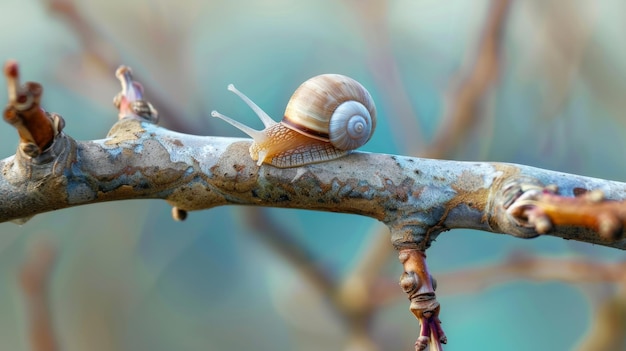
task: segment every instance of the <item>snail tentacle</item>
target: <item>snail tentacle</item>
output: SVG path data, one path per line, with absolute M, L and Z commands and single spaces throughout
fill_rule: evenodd
M 238 96 L 255 112 L 266 128 L 278 123 L 275 121 L 256 104 L 244 94 L 237 89 L 235 87 L 233 84 L 229 84 L 227 89 L 234 93 Z
M 230 124 L 236 128 L 240 130 L 249 136 L 253 138 L 256 143 L 260 143 L 264 142 L 267 138 L 263 131 L 256 130 L 233 119 L 218 112 L 218 111 L 211 111 L 211 116 L 221 119 Z
M 283 118 L 279 123 L 275 121 L 251 100 L 232 85 L 228 85 L 228 90 L 236 94 L 254 111 L 266 127 L 262 130 L 256 130 L 215 111 L 211 113 L 213 117 L 218 117 L 242 131 L 254 139 L 249 149 L 251 158 L 259 165 L 265 163 L 282 168 L 296 167 L 335 159 L 347 155 L 353 150 L 365 144 L 371 137 L 376 125 L 376 110 L 370 94 L 362 85 L 353 79 L 339 74 L 322 74 L 305 81 L 295 91 L 287 104 Z

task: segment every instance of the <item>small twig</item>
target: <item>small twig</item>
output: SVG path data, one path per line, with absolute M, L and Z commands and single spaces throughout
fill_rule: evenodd
M 116 71 L 116 75 L 122 86 L 122 91 L 115 96 L 114 101 L 114 105 L 119 111 L 119 119 L 130 117 L 134 117 L 141 118 L 152 123 L 158 123 L 158 113 L 148 101 L 144 99 L 144 90 L 142 85 L 133 79 L 132 72 L 130 68 L 126 66 L 120 66 Z
M 51 145 L 55 137 L 61 130 L 64 124 L 62 119 L 56 115 L 48 115 L 40 106 L 40 102 L 43 91 L 42 86 L 38 83 L 32 82 L 28 82 L 20 86 L 19 68 L 16 61 L 8 61 L 4 67 L 4 74 L 7 80 L 7 85 L 9 100 L 8 106 L 4 110 L 4 120 L 16 128 L 20 137 L 20 149 L 27 155 L 31 157 L 35 157 L 39 155 Z
M 599 190 L 587 192 L 578 197 L 568 197 L 555 194 L 556 189 L 550 188 L 535 188 L 527 191 L 520 195 L 506 211 L 526 226 L 535 228 L 537 232 L 543 234 L 548 232 L 556 226 L 575 226 L 588 228 L 597 232 L 606 240 L 613 241 L 621 239 L 626 221 L 626 201 L 613 201 L 604 199 L 603 193 Z
M 431 343 L 431 348 L 438 351 L 443 349 L 441 344 L 447 343 L 447 339 L 441 327 L 439 317 L 440 306 L 435 294 L 436 285 L 427 267 L 425 260 L 426 256 L 424 252 L 416 249 L 404 249 L 399 251 L 399 259 L 405 269 L 400 279 L 400 285 L 411 301 L 410 310 L 420 322 L 421 326 L 420 333 L 415 345 L 415 350 L 418 351 L 424 350 Z

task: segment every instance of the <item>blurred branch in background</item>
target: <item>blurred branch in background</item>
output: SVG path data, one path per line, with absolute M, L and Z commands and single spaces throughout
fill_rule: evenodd
M 538 32 L 532 37 L 537 38 L 538 67 L 548 78 L 549 88 L 543 102 L 543 110 L 537 119 L 546 121 L 554 119 L 562 113 L 568 102 L 576 85 L 576 80 L 581 77 L 582 66 L 591 41 L 592 31 L 596 24 L 598 17 L 598 9 L 585 2 L 578 3 L 574 6 L 560 6 L 555 0 L 546 2 L 527 2 L 526 8 L 537 24 L 534 30 Z
M 602 283 L 609 283 L 618 285 L 623 284 L 626 277 L 626 262 L 600 262 L 581 257 L 563 258 L 547 257 L 520 252 L 513 252 L 506 258 L 495 264 L 483 267 L 466 268 L 451 272 L 438 274 L 439 289 L 438 293 L 447 295 L 476 293 L 500 284 L 505 284 L 514 280 L 523 279 L 537 281 L 550 281 L 555 280 L 575 284 Z
M 443 115 L 437 120 L 441 123 L 430 145 L 420 155 L 430 158 L 445 158 L 467 143 L 467 135 L 481 125 L 482 105 L 497 82 L 502 64 L 501 49 L 506 26 L 513 0 L 491 0 L 486 17 L 482 35 L 478 44 L 473 62 L 457 74 L 446 95 L 447 99 Z
M 56 255 L 56 251 L 49 243 L 45 243 L 40 241 L 31 246 L 28 251 L 19 272 L 19 281 L 26 312 L 27 334 L 29 344 L 30 342 L 31 351 L 61 351 L 58 347 L 54 331 L 55 330 L 49 301 L 50 297 L 50 283 Z
M 110 72 L 114 72 L 123 61 L 141 60 L 141 57 L 132 57 L 135 52 L 124 50 L 121 44 L 116 45 L 102 28 L 96 26 L 97 22 L 88 17 L 74 0 L 41 0 L 48 8 L 52 15 L 61 18 L 77 37 L 83 50 L 80 54 L 68 58 L 73 64 L 64 63 L 60 68 L 59 79 L 76 91 L 86 94 L 95 91 L 99 91 L 110 82 Z M 150 96 L 155 106 L 162 116 L 167 116 L 162 124 L 169 129 L 190 133 L 196 130 L 192 124 L 191 119 L 181 115 L 182 107 L 192 94 L 186 92 L 193 85 L 190 78 L 192 74 L 187 72 L 184 57 L 187 51 L 180 47 L 184 45 L 184 35 L 177 26 L 169 25 L 174 21 L 148 5 L 148 9 L 153 9 L 150 17 L 154 17 L 142 24 L 144 30 L 150 32 L 157 40 L 146 38 L 141 41 L 143 46 L 133 48 L 145 54 L 150 52 L 148 45 L 154 43 L 159 46 L 157 58 L 159 62 L 157 67 L 173 67 L 169 70 L 160 70 L 158 75 L 151 74 L 145 81 L 167 74 L 168 84 L 161 84 L 155 89 L 156 84 L 145 84 L 146 95 Z M 149 72 L 149 67 L 144 66 L 139 72 Z M 82 75 L 82 79 L 76 79 L 77 71 Z M 139 22 L 142 18 L 136 17 L 131 21 Z M 135 26 L 141 23 L 128 23 Z M 149 63 L 150 59 L 141 61 Z M 88 96 L 96 101 L 93 96 Z M 71 73 L 65 71 L 69 69 Z
M 608 296 L 598 299 L 589 294 L 589 302 L 595 302 L 595 311 L 592 318 L 589 322 L 590 328 L 578 346 L 579 351 L 608 351 L 624 349 L 626 341 L 624 333 L 626 329 L 626 261 L 616 262 L 602 262 L 582 257 L 564 258 L 547 257 L 519 252 L 514 252 L 507 258 L 492 265 L 462 269 L 451 272 L 438 274 L 438 295 L 476 294 L 495 286 L 522 279 L 534 281 L 561 281 L 584 289 L 591 284 L 602 284 L 611 287 Z
M 590 327 L 583 339 L 578 346 L 578 351 L 605 351 L 622 350 L 626 349 L 626 292 L 624 286 L 624 279 L 622 278 L 619 289 L 614 289 L 614 293 L 600 299 L 592 298 L 594 308 L 593 315 L 590 321 Z
M 344 349 L 356 351 L 378 350 L 376 343 L 372 338 L 371 326 L 377 310 L 388 303 L 380 293 L 386 291 L 380 289 L 380 274 L 393 252 L 393 248 L 389 244 L 388 229 L 384 235 L 368 235 L 372 238 L 367 245 L 367 249 L 360 253 L 352 270 L 342 277 L 332 276 L 331 271 L 325 270 L 320 266 L 314 264 L 315 258 L 313 253 L 309 252 L 304 244 L 294 239 L 294 234 L 289 232 L 278 223 L 272 220 L 265 209 L 245 208 L 242 213 L 245 224 L 278 254 L 301 274 L 301 278 L 307 279 L 317 291 L 332 307 L 333 311 L 348 332 L 349 338 Z M 395 296 L 399 293 L 396 282 Z M 375 225 L 372 230 L 380 231 Z
M 383 0 L 344 0 L 360 29 L 360 34 L 366 46 L 366 52 L 369 71 L 373 76 L 382 96 L 382 103 L 389 106 L 389 115 L 397 119 L 397 123 L 392 123 L 393 140 L 400 150 L 423 150 L 425 138 L 416 112 L 404 84 L 401 73 L 397 65 L 393 48 L 390 41 L 391 37 L 389 18 L 389 12 L 390 2 Z

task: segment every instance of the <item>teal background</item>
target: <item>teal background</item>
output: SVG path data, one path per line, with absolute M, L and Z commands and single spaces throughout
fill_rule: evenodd
M 204 135 L 242 136 L 236 129 L 208 116 L 214 108 L 252 126 L 261 127 L 254 114 L 225 87 L 232 82 L 277 120 L 294 88 L 318 73 L 335 72 L 352 76 L 370 89 L 380 114 L 376 135 L 362 150 L 410 155 L 409 141 L 394 134 L 400 123 L 389 92 L 376 82 L 376 64 L 367 58 L 375 53 L 394 60 L 403 87 L 427 144 L 441 121 L 445 97 L 460 68 L 471 63 L 486 15 L 487 1 L 270 1 L 82 1 L 77 5 L 82 15 L 106 40 L 96 44 L 100 56 L 87 55 L 79 34 L 61 17 L 51 14 L 42 0 L 3 0 L 0 4 L 0 59 L 18 59 L 24 79 L 43 83 L 45 109 L 59 113 L 66 119 L 66 133 L 79 140 L 102 139 L 117 117 L 110 100 L 120 89 L 112 71 L 104 70 L 99 60 L 130 65 L 141 82 L 156 94 L 151 99 L 160 111 L 163 126 L 175 122 L 186 132 Z M 346 331 L 317 293 L 243 221 L 241 208 L 227 207 L 191 213 L 186 222 L 174 222 L 164 201 L 144 200 L 96 204 L 39 215 L 24 225 L 0 224 L 0 350 L 28 350 L 24 308 L 16 282 L 17 269 L 31 243 L 44 239 L 56 245 L 59 254 L 52 274 L 51 301 L 55 328 L 63 350 L 342 350 L 347 340 Z M 626 147 L 626 50 L 623 44 L 626 4 L 619 0 L 589 1 L 530 0 L 514 2 L 503 40 L 502 72 L 463 148 L 448 157 L 456 159 L 512 162 L 590 176 L 626 181 L 624 154 Z M 445 350 L 566 350 L 575 348 L 591 324 L 592 310 L 609 287 L 547 282 L 517 281 L 490 287 L 478 293 L 441 296 L 441 317 L 450 342 Z M 500 262 L 517 250 L 558 257 L 589 257 L 600 260 L 623 260 L 624 252 L 546 237 L 525 241 L 507 236 L 464 230 L 443 233 L 427 254 L 434 275 Z M 313 262 L 340 277 L 355 264 L 381 225 L 370 219 L 356 216 L 270 208 L 267 212 L 315 255 Z M 417 333 L 417 323 L 409 312 L 407 300 L 398 287 L 397 298 L 379 311 L 371 332 L 382 350 L 411 349 Z M 13 154 L 18 142 L 15 131 L 9 125 L 0 126 L 0 158 Z M 383 273 L 395 281 L 402 271 L 392 251 Z M 371 39 L 374 18 L 388 28 L 388 35 Z M 375 10 L 381 2 L 388 12 Z M 363 23 L 363 12 L 373 17 Z

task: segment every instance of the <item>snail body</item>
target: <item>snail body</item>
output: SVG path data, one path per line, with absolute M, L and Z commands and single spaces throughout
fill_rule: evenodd
M 335 159 L 343 156 L 366 143 L 371 137 L 376 125 L 376 109 L 370 94 L 360 83 L 346 76 L 335 74 L 323 74 L 309 79 L 297 88 L 288 103 L 283 118 L 280 122 L 276 122 L 254 103 L 231 84 L 228 88 L 248 104 L 259 117 L 265 126 L 260 132 L 215 111 L 211 115 L 222 119 L 252 137 L 254 141 L 250 147 L 250 155 L 259 165 L 266 163 L 281 168 L 295 167 Z

